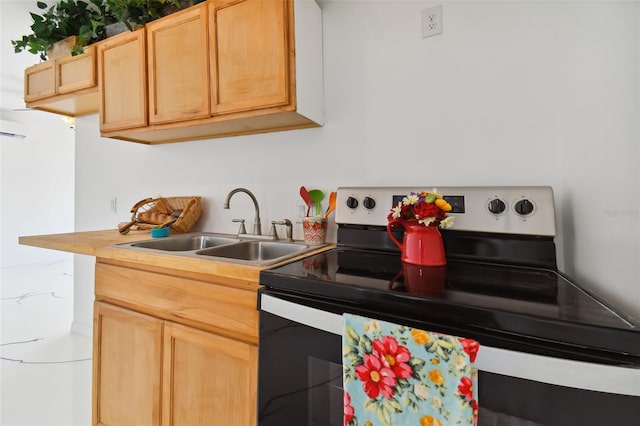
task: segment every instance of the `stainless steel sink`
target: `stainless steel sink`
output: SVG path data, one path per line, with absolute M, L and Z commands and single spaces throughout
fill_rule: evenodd
M 194 235 L 190 236 L 179 236 L 160 239 L 155 239 L 130 244 L 133 247 L 137 247 L 157 250 L 170 251 L 182 251 L 201 250 L 206 248 L 220 246 L 239 242 L 239 240 L 235 238 L 223 237 L 211 235 Z
M 202 250 L 196 252 L 197 255 L 208 256 L 248 262 L 262 265 L 275 263 L 316 248 L 306 244 L 300 243 L 268 241 L 244 241 L 239 243 Z
M 129 243 L 115 244 L 113 247 L 131 250 L 143 251 L 148 253 L 169 254 L 177 256 L 233 262 L 256 266 L 264 266 L 271 265 L 302 254 L 313 251 L 326 245 L 310 245 L 299 242 L 277 241 L 251 240 L 249 235 L 240 239 L 236 235 L 208 233 L 195 233 L 172 236 L 159 239 L 153 239 Z

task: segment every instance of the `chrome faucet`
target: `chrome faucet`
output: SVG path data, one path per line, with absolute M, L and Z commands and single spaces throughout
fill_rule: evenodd
M 243 192 L 247 194 L 252 200 L 254 204 L 255 211 L 255 215 L 253 229 L 253 235 L 261 235 L 261 223 L 258 203 L 254 195 L 248 189 L 242 188 L 236 188 L 229 192 L 225 200 L 223 207 L 225 209 L 230 209 L 230 200 L 235 193 L 239 192 Z

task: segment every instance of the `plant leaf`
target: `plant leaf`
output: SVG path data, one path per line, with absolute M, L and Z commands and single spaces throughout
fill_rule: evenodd
M 369 411 L 376 411 L 378 405 L 375 399 L 367 398 L 364 403 L 364 408 Z
M 391 414 L 388 409 L 387 409 L 381 405 L 380 407 L 379 405 L 377 412 L 378 416 L 382 423 L 386 426 L 390 426 L 391 422 Z
M 357 333 L 353 327 L 352 326 L 349 326 L 345 327 L 345 335 L 346 339 L 350 344 L 358 346 L 359 342 L 359 337 Z
M 371 339 L 366 335 L 363 335 L 360 339 L 360 347 L 363 352 L 368 354 L 369 353 L 373 352 L 372 343 Z

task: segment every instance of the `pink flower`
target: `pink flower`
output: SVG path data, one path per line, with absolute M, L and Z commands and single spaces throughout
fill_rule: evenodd
M 475 361 L 480 344 L 476 341 L 471 339 L 461 338 L 457 338 L 461 344 L 463 348 L 464 352 L 468 354 L 471 362 Z
M 384 336 L 382 340 L 374 339 L 373 347 L 385 365 L 393 370 L 393 371 L 398 378 L 410 378 L 413 372 L 412 367 L 407 363 L 411 358 L 411 353 L 406 347 L 400 346 L 395 338 L 390 336 Z
M 473 399 L 473 385 L 472 380 L 468 377 L 462 377 L 458 386 L 458 390 L 460 394 L 464 396 L 467 401 L 472 401 Z
M 355 412 L 354 408 L 351 405 L 351 400 L 350 395 L 346 392 L 344 392 L 344 426 L 346 426 L 353 420 Z
M 394 371 L 384 365 L 380 358 L 370 354 L 364 354 L 364 364 L 359 365 L 354 369 L 357 376 L 364 384 L 364 391 L 370 398 L 375 399 L 381 394 L 386 398 L 391 398 L 394 394 L 394 388 L 397 383 Z
M 472 399 L 471 404 L 473 412 L 474 425 L 477 425 L 478 417 L 479 406 L 477 401 Z

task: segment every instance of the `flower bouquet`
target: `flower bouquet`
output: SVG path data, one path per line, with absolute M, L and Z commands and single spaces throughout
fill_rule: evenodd
M 396 205 L 391 210 L 388 216 L 389 221 L 395 220 L 398 221 L 402 220 L 415 221 L 426 226 L 438 226 L 443 229 L 450 228 L 454 223 L 454 218 L 446 214 L 453 208 L 434 188 L 431 192 L 412 192 Z
M 438 228 L 450 228 L 454 222 L 454 218 L 446 213 L 452 210 L 452 206 L 434 189 L 430 192 L 412 192 L 393 207 L 388 215 L 387 233 L 391 239 L 401 251 L 401 261 L 408 263 L 425 266 L 441 266 L 446 265 L 446 260 L 442 238 Z M 399 242 L 390 229 L 397 226 L 404 228 L 405 232 L 403 242 Z

